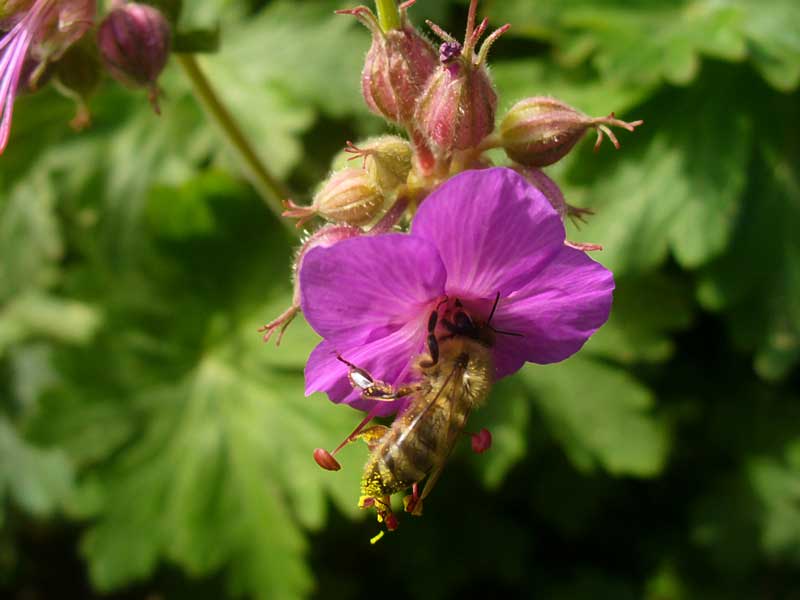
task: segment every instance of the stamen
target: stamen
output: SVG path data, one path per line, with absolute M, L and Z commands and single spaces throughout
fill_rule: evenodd
M 328 451 L 321 448 L 315 448 L 313 455 L 315 462 L 322 468 L 329 471 L 337 471 L 341 469 L 341 465 L 336 460 Z
M 359 434 L 370 421 L 374 418 L 380 403 L 376 403 L 375 407 L 368 412 L 366 416 L 356 427 L 332 452 L 319 448 L 315 449 L 313 454 L 314 458 L 318 465 L 324 469 L 333 471 L 337 471 L 342 467 L 334 457 L 344 446 L 356 439 Z M 340 358 L 343 362 L 348 363 Z
M 377 543 L 379 541 L 384 537 L 385 533 L 382 529 L 377 535 L 370 539 L 370 544 L 373 545 Z
M 388 531 L 395 531 L 399 527 L 399 523 L 396 517 L 393 513 L 389 512 L 384 516 L 384 520 Z
M 457 42 L 446 42 L 441 44 L 439 51 L 439 59 L 442 64 L 448 64 L 461 55 L 463 50 L 461 44 Z
M 482 428 L 478 433 L 472 435 L 471 444 L 474 452 L 480 454 L 489 450 L 492 444 L 492 437 L 490 432 L 486 428 Z

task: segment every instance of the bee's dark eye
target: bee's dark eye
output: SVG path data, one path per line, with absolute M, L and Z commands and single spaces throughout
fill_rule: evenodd
M 454 315 L 454 320 L 456 328 L 461 330 L 470 329 L 474 327 L 473 323 L 469 316 L 464 312 L 459 312 Z

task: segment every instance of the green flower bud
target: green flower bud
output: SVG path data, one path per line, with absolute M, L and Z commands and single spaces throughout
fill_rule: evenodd
M 357 147 L 349 142 L 345 152 L 355 155 L 350 160 L 361 157 L 364 162 L 364 167 L 369 173 L 380 189 L 386 195 L 390 195 L 407 182 L 408 176 L 412 166 L 412 150 L 411 145 L 401 137 L 389 135 L 371 139 Z
M 334 173 L 322 186 L 315 196 L 311 206 L 300 206 L 287 199 L 284 204 L 287 209 L 282 216 L 299 219 L 296 227 L 300 227 L 316 215 L 332 222 L 362 227 L 370 225 L 378 219 L 384 208 L 385 198 L 371 174 L 366 169 L 348 168 Z
M 559 100 L 548 97 L 534 97 L 520 101 L 511 108 L 500 124 L 499 130 L 501 144 L 511 159 L 525 166 L 541 167 L 551 165 L 565 156 L 585 134 L 590 129 L 597 129 L 597 140 L 595 150 L 599 147 L 604 135 L 608 136 L 614 146 L 618 149 L 620 145 L 610 126 L 619 126 L 631 131 L 644 122 L 640 120 L 629 123 L 616 119 L 613 113 L 607 117 L 591 118 Z

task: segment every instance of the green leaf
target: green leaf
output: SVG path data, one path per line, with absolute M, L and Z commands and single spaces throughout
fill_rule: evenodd
M 500 119 L 503 114 L 503 109 L 508 109 L 516 102 L 525 98 L 540 95 L 553 96 L 592 116 L 602 116 L 614 112 L 621 118 L 625 118 L 625 112 L 645 100 L 653 89 L 646 87 L 633 87 L 612 79 L 604 79 L 580 69 L 566 70 L 555 66 L 550 60 L 522 59 L 520 60 L 504 60 L 493 62 L 491 72 L 501 99 Z
M 800 358 L 800 245 L 797 234 L 800 223 L 800 183 L 794 165 L 800 149 L 790 133 L 786 139 L 767 140 L 761 147 L 766 166 L 758 171 L 731 252 L 703 273 L 698 293 L 702 303 L 711 310 L 726 312 L 731 328 L 732 337 L 740 347 L 755 351 L 755 369 L 764 378 L 775 380 L 787 375 Z M 793 107 L 787 112 L 777 112 L 790 119 L 798 111 Z
M 88 342 L 100 324 L 100 316 L 96 309 L 80 302 L 66 300 L 38 293 L 21 294 L 0 309 L 0 357 L 12 345 L 25 341 L 32 337 L 46 337 L 68 343 L 81 344 Z
M 322 525 L 326 511 L 325 496 L 332 492 L 343 508 L 353 513 L 357 502 L 359 469 L 350 467 L 338 475 L 320 470 L 310 456 L 314 446 L 333 444 L 326 432 L 339 431 L 343 437 L 358 416 L 350 410 L 338 410 L 320 397 L 304 398 L 300 364 L 292 371 L 276 368 L 271 357 L 281 351 L 262 345 L 251 320 L 231 332 L 228 343 L 206 351 L 194 369 L 178 381 L 138 393 L 137 403 L 145 418 L 143 432 L 126 448 L 109 472 L 101 472 L 94 481 L 102 499 L 83 545 L 95 584 L 105 591 L 150 574 L 160 558 L 167 558 L 199 576 L 224 566 L 229 574 L 232 591 L 260 598 L 290 598 L 302 596 L 311 588 L 311 575 L 302 562 L 306 546 L 300 525 L 316 528 Z
M 218 27 L 213 29 L 202 29 L 178 30 L 173 37 L 173 46 L 172 51 L 180 53 L 214 53 L 219 50 L 220 42 L 220 29 Z
M 50 286 L 57 278 L 56 263 L 61 258 L 63 250 L 59 224 L 55 214 L 55 197 L 47 177 L 38 175 L 15 185 L 9 194 L 0 193 L 0 255 L 4 258 L 0 264 L 0 300 L 6 301 L 14 295 L 26 290 L 34 290 Z
M 38 517 L 48 516 L 60 508 L 69 498 L 73 490 L 73 472 L 65 454 L 60 450 L 44 450 L 30 445 L 20 438 L 13 426 L 7 419 L 0 417 L 0 499 L 10 497 L 23 509 Z
M 468 427 L 472 431 L 476 432 L 486 427 L 492 435 L 492 447 L 486 452 L 472 457 L 471 463 L 479 472 L 485 486 L 491 489 L 496 489 L 501 485 L 511 468 L 524 458 L 528 450 L 528 437 L 530 406 L 527 390 L 515 379 L 511 378 L 497 383 L 492 392 L 486 407 L 472 414 Z
M 680 280 L 661 274 L 654 274 L 640 277 L 617 279 L 611 315 L 608 322 L 590 338 L 585 347 L 585 352 L 628 364 L 640 362 L 663 362 L 672 356 L 675 344 L 670 334 L 688 327 L 692 320 L 692 290 Z
M 359 76 L 370 41 L 367 32 L 351 15 L 334 15 L 334 10 L 342 8 L 341 1 L 319 0 L 301 3 L 279 0 L 273 3 L 233 35 L 226 37 L 220 57 L 224 56 L 225 66 L 236 70 L 250 95 L 254 85 L 266 84 L 289 93 L 295 103 L 311 104 L 324 113 L 338 117 L 355 113 L 363 116 L 368 114 L 360 93 Z M 254 121 L 268 113 L 265 106 L 250 98 Z M 222 76 L 222 70 L 216 70 L 214 76 Z
M 800 83 L 800 38 L 796 35 L 800 27 L 800 5 L 792 0 L 771 0 L 767 8 L 760 0 L 740 0 L 740 5 L 743 12 L 742 28 L 747 38 L 751 58 L 763 76 L 773 87 L 785 92 L 795 89 Z
M 737 223 L 746 180 L 747 166 L 751 156 L 751 125 L 749 120 L 726 95 L 734 81 L 728 73 L 723 73 L 716 78 L 709 78 L 686 94 L 664 94 L 655 109 L 657 115 L 668 109 L 666 120 L 655 118 L 658 131 L 648 131 L 647 123 L 637 131 L 634 139 L 624 141 L 623 156 L 615 157 L 610 168 L 607 162 L 598 160 L 581 163 L 583 170 L 591 169 L 596 178 L 587 178 L 591 186 L 577 189 L 566 186 L 568 201 L 592 207 L 596 213 L 575 237 L 580 241 L 603 242 L 604 249 L 599 259 L 618 275 L 648 271 L 664 262 L 669 249 L 682 267 L 693 269 L 722 254 L 727 248 Z M 712 112 L 694 110 L 699 101 L 713 101 L 716 97 L 720 108 Z
M 670 433 L 664 421 L 652 413 L 654 401 L 651 392 L 622 370 L 578 355 L 560 364 L 544 366 L 528 366 L 521 372 L 521 376 L 534 393 L 534 400 L 553 436 L 562 444 L 567 455 L 575 466 L 585 472 L 600 467 L 615 475 L 631 475 L 639 477 L 653 477 L 661 471 L 666 461 L 670 445 Z
M 565 52 L 568 56 L 575 48 L 594 48 L 591 60 L 603 76 L 641 85 L 651 84 L 661 79 L 676 85 L 687 85 L 695 79 L 699 71 L 701 54 L 733 61 L 742 60 L 746 54 L 746 47 L 736 28 L 741 16 L 735 8 L 706 0 L 639 8 L 607 1 L 606 6 L 587 5 L 566 12 L 561 18 L 564 29 L 581 32 L 568 42 Z M 581 58 L 582 50 L 576 57 Z
M 548 40 L 556 46 L 562 66 L 572 68 L 589 60 L 605 80 L 615 80 L 631 86 L 646 88 L 663 81 L 678 85 L 688 85 L 697 78 L 702 56 L 737 62 L 750 59 L 770 84 L 783 91 L 794 89 L 800 82 L 800 44 L 796 32 L 800 26 L 800 8 L 791 0 L 776 0 L 767 6 L 757 0 L 721 3 L 710 0 L 683 0 L 671 2 L 626 2 L 619 0 L 596 2 L 589 0 L 547 0 L 533 5 L 523 0 L 507 0 L 493 4 L 491 12 L 492 20 L 512 22 L 515 33 Z
M 761 543 L 768 556 L 787 559 L 796 564 L 800 564 L 800 464 L 790 464 L 767 457 L 755 457 L 746 464 L 746 471 L 755 492 L 764 507 L 764 515 L 761 532 Z M 797 452 L 800 446 L 796 441 L 789 452 Z

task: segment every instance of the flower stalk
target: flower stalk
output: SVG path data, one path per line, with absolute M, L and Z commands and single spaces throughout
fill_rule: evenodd
M 401 25 L 400 15 L 397 4 L 395 0 L 376 0 L 376 5 L 378 20 L 381 28 L 384 32 L 392 30 L 399 29 Z
M 280 218 L 283 211 L 282 201 L 291 195 L 277 177 L 271 173 L 261 160 L 252 145 L 231 113 L 221 100 L 194 57 L 188 54 L 177 54 L 177 61 L 191 82 L 193 92 L 209 116 L 217 125 L 244 165 L 246 173 L 259 195 L 267 206 L 293 235 L 297 235 L 295 229 L 285 220 Z

